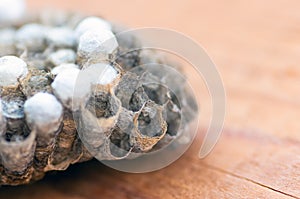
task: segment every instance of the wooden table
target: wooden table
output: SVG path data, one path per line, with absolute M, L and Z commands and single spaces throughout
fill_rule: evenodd
M 92 14 L 100 14 L 109 19 L 134 27 L 154 26 L 174 29 L 190 36 L 203 45 L 218 67 L 223 78 L 227 94 L 227 114 L 223 133 L 217 145 L 211 154 L 203 160 L 199 159 L 197 155 L 201 141 L 201 134 L 191 149 L 179 160 L 170 166 L 160 171 L 146 174 L 128 174 L 115 171 L 104 166 L 95 161 L 71 167 L 67 172 L 48 175 L 45 179 L 32 185 L 19 187 L 4 187 L 0 189 L 0 199 L 27 198 L 33 199 L 38 198 L 72 198 L 76 199 L 91 198 L 193 198 L 300 198 L 300 67 L 300 2 L 296 0 L 268 0 L 238 1 L 234 0 L 210 1 L 187 0 L 143 1 L 138 0 L 122 1 L 111 0 L 107 1 L 95 0 L 82 1 L 76 0 L 66 0 L 62 1 L 54 0 L 28 0 L 32 9 L 39 8 L 49 5 L 70 10 L 76 10 Z M 206 105 L 210 99 L 203 93 L 201 129 L 205 129 L 207 124 L 210 112 Z

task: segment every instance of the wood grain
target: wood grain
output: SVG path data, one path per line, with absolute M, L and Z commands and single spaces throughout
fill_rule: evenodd
M 8 197 L 13 198 L 45 198 L 143 198 L 147 199 L 154 198 L 297 198 L 299 195 L 299 172 L 300 158 L 295 157 L 300 149 L 299 144 L 283 140 L 278 140 L 268 137 L 262 136 L 256 132 L 235 132 L 225 130 L 221 140 L 212 154 L 204 160 L 200 160 L 197 155 L 199 142 L 194 144 L 192 148 L 182 158 L 172 165 L 160 171 L 146 174 L 127 174 L 110 169 L 100 164 L 96 161 L 74 166 L 66 172 L 61 172 L 54 174 L 50 174 L 42 181 L 32 185 L 14 188 L 8 187 L 1 188 L 0 193 L 0 198 Z
M 66 172 L 47 175 L 45 180 L 28 186 L 16 187 L 0 187 L 0 198 L 73 198 L 77 199 L 90 198 L 273 198 L 300 198 L 300 121 L 300 67 L 300 4 L 299 0 L 252 1 L 220 0 L 205 1 L 189 0 L 141 1 L 137 0 L 125 1 L 112 0 L 108 1 L 92 0 L 86 2 L 78 0 L 67 0 L 63 1 L 53 0 L 28 0 L 32 10 L 48 6 L 102 15 L 109 19 L 134 27 L 154 26 L 174 29 L 190 36 L 203 45 L 218 67 L 223 78 L 227 94 L 227 113 L 224 131 L 215 149 L 207 158 L 200 160 L 197 155 L 203 134 L 199 131 L 199 137 L 187 154 L 170 166 L 160 171 L 146 174 L 126 174 L 109 169 L 95 161 L 74 166 Z M 204 91 L 201 95 L 202 115 L 201 129 L 207 128 L 210 114 L 208 94 Z

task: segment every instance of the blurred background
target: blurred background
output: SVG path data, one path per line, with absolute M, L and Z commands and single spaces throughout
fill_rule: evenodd
M 186 0 L 145 1 L 135 0 L 126 1 L 112 0 L 107 1 L 99 0 L 66 0 L 62 1 L 54 0 L 28 0 L 29 8 L 35 12 L 47 8 L 63 9 L 70 11 L 75 11 L 92 15 L 98 15 L 131 28 L 146 27 L 156 27 L 169 28 L 181 32 L 197 41 L 207 52 L 217 66 L 223 78 L 228 98 L 227 109 L 226 125 L 235 128 L 245 127 L 258 128 L 265 132 L 282 136 L 299 136 L 300 126 L 290 118 L 299 118 L 300 114 L 299 109 L 300 70 L 299 66 L 300 60 L 300 28 L 300 16 L 299 12 L 300 4 L 297 0 L 255 1 L 217 0 L 208 1 Z M 203 115 L 209 111 L 202 106 Z M 287 126 L 290 130 L 287 135 L 286 130 Z
M 223 79 L 227 95 L 227 112 L 224 131 L 214 152 L 204 160 L 196 159 L 198 147 L 194 147 L 188 155 L 162 171 L 151 174 L 136 175 L 119 173 L 111 170 L 94 162 L 74 167 L 70 171 L 55 177 L 50 176 L 41 182 L 29 187 L 0 189 L 0 198 L 7 198 L 9 193 L 11 198 L 39 198 L 40 194 L 46 195 L 50 198 L 98 198 L 99 194 L 105 197 L 120 198 L 240 198 L 245 195 L 262 198 L 300 198 L 300 125 L 299 121 L 300 115 L 300 2 L 296 0 L 269 0 L 261 1 L 213 0 L 209 1 L 195 0 L 166 0 L 162 1 L 130 0 L 126 1 L 114 0 L 59 0 L 28 0 L 29 9 L 33 12 L 41 11 L 45 8 L 60 9 L 79 12 L 90 15 L 99 15 L 105 18 L 132 28 L 143 27 L 159 27 L 172 29 L 180 32 L 192 38 L 202 45 L 217 66 Z M 207 127 L 210 111 L 206 106 L 201 106 L 202 130 Z M 201 104 L 209 104 L 209 98 L 208 94 L 203 94 Z

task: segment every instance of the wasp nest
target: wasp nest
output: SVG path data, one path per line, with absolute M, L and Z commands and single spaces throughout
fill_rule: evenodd
M 44 14 L 32 20 L 14 25 L 0 26 L 0 148 L 0 185 L 16 185 L 29 183 L 41 179 L 47 171 L 56 170 L 64 170 L 71 164 L 90 160 L 94 157 L 105 160 L 113 160 L 137 157 L 130 153 L 141 154 L 163 147 L 178 137 L 182 133 L 179 129 L 184 114 L 186 119 L 182 124 L 186 125 L 194 116 L 195 110 L 195 102 L 190 98 L 185 89 L 185 82 L 177 82 L 176 78 L 157 70 L 150 71 L 145 64 L 150 63 L 166 63 L 152 50 L 143 50 L 140 41 L 133 35 L 124 35 L 116 36 L 119 30 L 114 25 L 98 17 L 82 17 L 72 14 L 48 15 Z M 73 91 L 82 84 L 90 84 L 91 93 L 77 93 Z M 176 95 L 164 85 L 171 82 L 177 88 Z M 101 78 L 92 78 L 96 70 L 101 74 Z M 93 155 L 90 149 L 98 152 Z M 91 77 L 80 80 L 81 77 Z M 88 148 L 82 143 L 88 143 Z M 80 75 L 82 71 L 87 73 Z

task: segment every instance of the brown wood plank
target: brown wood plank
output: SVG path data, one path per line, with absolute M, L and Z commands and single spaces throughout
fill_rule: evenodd
M 237 134 L 225 133 L 222 140 L 208 159 L 200 160 L 197 155 L 199 147 L 199 142 L 184 156 L 174 164 L 160 171 L 146 174 L 127 174 L 110 169 L 100 164 L 96 161 L 73 167 L 67 172 L 49 176 L 43 181 L 27 186 L 12 188 L 4 187 L 0 189 L 0 198 L 32 198 L 30 199 L 40 198 L 42 194 L 44 198 L 110 198 L 178 198 L 281 198 L 293 198 L 292 192 L 282 192 L 265 184 L 257 182 L 250 178 L 258 174 L 266 173 L 271 169 L 267 167 L 258 167 L 262 170 L 257 172 L 251 171 L 249 178 L 243 177 L 247 168 L 242 168 L 243 162 L 246 166 L 252 158 L 251 153 L 259 149 L 249 150 L 248 156 L 244 156 L 246 151 L 230 153 L 232 149 L 239 149 L 240 145 L 252 146 L 255 139 L 249 138 L 247 134 Z M 293 173 L 286 173 L 287 183 L 292 181 L 288 178 Z M 239 164 L 233 164 L 239 157 L 242 157 Z M 274 157 L 275 161 L 279 161 L 279 158 Z M 224 144 L 227 148 L 224 153 Z M 274 174 L 273 179 L 279 176 Z M 238 169 L 233 168 L 238 165 Z M 233 146 L 232 148 L 227 146 Z
M 274 137 L 263 135 L 263 134 L 252 129 L 247 131 L 228 131 L 224 133 L 221 140 L 218 144 L 213 153 L 204 160 L 204 162 L 212 167 L 231 174 L 264 186 L 282 193 L 296 197 L 300 197 L 300 142 L 289 139 L 279 139 Z

